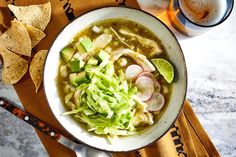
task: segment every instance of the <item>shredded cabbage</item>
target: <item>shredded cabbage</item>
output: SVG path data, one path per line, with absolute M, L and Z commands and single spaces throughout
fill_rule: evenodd
M 103 68 L 96 66 L 95 67 L 91 66 L 84 69 L 87 75 L 88 75 L 90 80 L 89 83 L 85 82 L 77 87 L 75 93 L 79 90 L 79 94 L 76 98 L 80 102 L 70 111 L 63 114 L 65 115 L 72 114 L 77 120 L 87 124 L 87 130 L 92 131 L 97 134 L 102 135 L 116 136 L 119 135 L 125 136 L 128 135 L 132 135 L 136 133 L 136 129 L 133 122 L 134 116 L 133 111 L 135 107 L 136 103 L 134 96 L 137 92 L 136 87 L 127 82 L 125 78 L 124 72 L 121 70 L 119 70 L 116 75 L 113 63 L 109 61 Z M 67 103 L 69 101 L 68 99 L 72 97 L 70 92 L 66 99 Z

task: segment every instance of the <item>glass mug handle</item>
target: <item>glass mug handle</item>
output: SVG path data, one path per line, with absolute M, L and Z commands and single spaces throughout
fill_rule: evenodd
M 200 2 L 198 1 L 200 0 L 170 0 L 169 6 L 168 9 L 168 17 L 171 24 L 177 31 L 185 35 L 189 36 L 193 36 L 201 34 L 210 29 L 220 24 L 226 20 L 229 16 L 232 11 L 234 3 L 234 0 L 206 0 L 204 4 Z M 211 19 L 220 19 L 214 21 Z M 203 8 L 205 4 L 206 8 Z M 208 1 L 208 7 L 207 5 L 206 1 L 207 3 Z

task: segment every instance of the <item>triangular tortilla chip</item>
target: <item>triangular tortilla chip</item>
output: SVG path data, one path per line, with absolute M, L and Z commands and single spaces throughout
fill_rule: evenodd
M 2 56 L 3 60 L 3 64 L 2 79 L 4 83 L 9 84 L 14 84 L 16 83 L 24 76 L 28 69 L 28 61 L 24 59 L 3 47 L 3 45 L 0 45 L 0 55 Z
M 46 27 L 50 20 L 51 16 L 51 6 L 50 2 L 47 3 L 38 5 L 20 6 L 8 5 L 9 9 L 13 12 L 15 16 L 19 21 L 32 26 L 39 29 L 43 31 Z
M 45 59 L 48 51 L 46 50 L 41 50 L 37 52 L 33 58 L 31 62 L 29 70 L 30 74 L 30 75 L 34 84 L 36 88 L 36 94 L 41 84 L 43 77 L 43 72 Z
M 0 36 L 0 43 L 2 43 L 7 49 L 19 54 L 27 56 L 31 56 L 31 40 L 26 29 L 23 24 L 16 20 L 12 20 L 14 21 L 11 21 L 11 27 Z
M 38 44 L 46 35 L 40 30 L 30 25 L 24 24 L 25 27 L 30 37 L 31 41 L 31 46 L 32 48 Z

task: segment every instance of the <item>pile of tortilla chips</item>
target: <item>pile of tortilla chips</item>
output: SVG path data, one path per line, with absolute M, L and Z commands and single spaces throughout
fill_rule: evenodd
M 51 5 L 49 1 L 48 3 L 37 5 L 24 6 L 20 6 L 8 5 L 9 8 L 13 13 L 17 19 L 11 20 L 11 27 L 0 35 L 0 55 L 2 56 L 4 65 L 2 73 L 2 79 L 4 83 L 11 84 L 15 84 L 24 76 L 28 69 L 29 62 L 25 58 L 31 58 L 31 54 L 32 48 L 36 46 L 46 35 L 43 32 L 50 20 L 51 16 Z M 40 50 L 34 56 L 30 65 L 29 72 L 30 70 L 30 75 L 36 88 L 36 93 L 41 85 L 42 79 L 43 68 L 47 52 L 47 50 Z M 25 56 L 23 59 L 22 56 Z

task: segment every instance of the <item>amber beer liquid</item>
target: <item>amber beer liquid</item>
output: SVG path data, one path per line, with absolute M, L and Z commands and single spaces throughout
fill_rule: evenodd
M 230 14 L 232 10 L 234 1 L 232 0 L 170 0 L 170 2 L 168 10 L 168 16 L 172 26 L 178 31 L 186 35 L 191 36 L 198 35 L 208 30 L 213 27 L 218 25 L 224 21 Z

